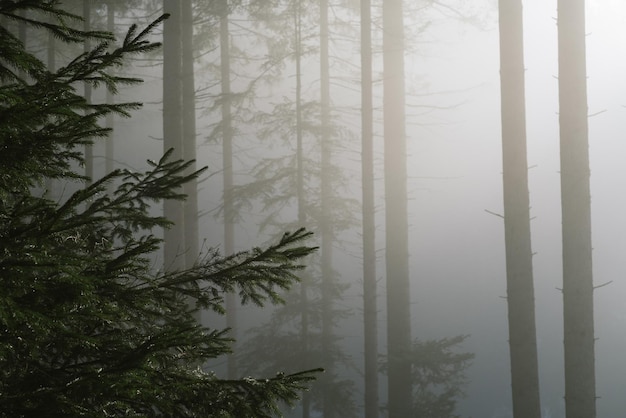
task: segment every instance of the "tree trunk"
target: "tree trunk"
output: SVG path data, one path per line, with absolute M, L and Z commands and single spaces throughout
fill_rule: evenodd
M 110 113 L 106 115 L 105 123 L 107 128 L 111 129 L 108 137 L 105 142 L 105 173 L 108 174 L 114 170 L 115 166 L 114 162 L 115 160 L 114 149 L 115 135 L 113 130 L 114 124 L 114 113 Z M 115 25 L 115 1 L 110 0 L 106 3 L 107 9 L 107 31 L 114 33 Z M 109 105 L 114 103 L 114 95 L 108 88 L 106 91 L 106 101 Z
M 334 281 L 332 265 L 332 255 L 333 235 L 331 209 L 332 188 L 331 181 L 331 140 L 330 113 L 329 38 L 328 0 L 320 0 L 320 101 L 321 139 L 320 180 L 321 197 L 320 201 L 321 209 L 320 231 L 321 249 L 321 265 L 322 339 L 322 366 L 327 370 L 321 377 L 320 385 L 322 390 L 323 414 L 325 418 L 333 418 L 337 415 L 332 401 L 333 395 L 331 382 L 334 376 L 334 362 L 332 354 L 332 338 L 333 330 L 332 305 Z
M 412 408 L 412 394 L 410 360 L 411 339 L 408 252 L 407 178 L 406 159 L 404 56 L 404 37 L 402 0 L 386 0 L 383 7 L 383 15 L 384 117 L 384 166 L 386 222 L 386 262 L 388 373 L 388 400 L 389 418 L 403 418 L 410 416 Z
M 363 298 L 364 320 L 364 369 L 365 383 L 364 398 L 365 418 L 378 418 L 378 339 L 377 310 L 376 258 L 375 245 L 375 215 L 374 182 L 373 133 L 372 67 L 371 22 L 371 0 L 361 0 L 361 73 L 362 133 L 362 209 L 363 223 L 362 227 L 363 255 Z
M 232 191 L 233 187 L 233 134 L 231 110 L 232 104 L 230 81 L 230 72 L 229 7 L 228 0 L 222 0 L 222 6 L 220 20 L 221 97 L 222 124 L 221 128 L 222 136 L 223 191 L 224 217 L 224 250 L 226 256 L 234 253 L 234 212 Z M 236 338 L 237 315 L 236 308 L 236 299 L 234 294 L 227 294 L 226 299 L 226 310 L 227 326 L 230 330 L 230 337 Z M 229 355 L 227 361 L 228 376 L 232 379 L 236 377 L 236 359 L 234 355 Z M 234 342 L 232 348 L 236 351 Z
M 504 211 L 509 336 L 512 387 L 513 415 L 517 418 L 541 418 L 539 388 L 534 299 L 533 276 L 529 203 L 525 111 L 525 85 L 524 74 L 522 0 L 499 0 L 501 101 Z
M 56 72 L 56 39 L 53 33 L 49 31 L 47 39 L 48 44 L 47 47 L 47 66 L 49 72 Z M 59 196 L 58 192 L 57 187 L 58 182 L 53 179 L 47 178 L 46 181 L 46 195 L 52 200 L 57 200 Z M 51 17 L 50 20 L 54 20 Z
M 595 418 L 596 413 L 593 296 L 592 256 L 589 164 L 586 79 L 585 25 L 585 0 L 558 0 L 558 20 L 560 132 L 562 221 L 564 330 L 565 404 L 567 418 Z
M 170 14 L 170 18 L 164 21 L 163 36 L 163 123 L 164 151 L 174 148 L 172 159 L 177 160 L 183 158 L 182 127 L 182 69 L 181 65 L 182 57 L 181 3 L 177 0 L 164 0 L 164 12 Z M 164 216 L 175 224 L 164 231 L 164 262 L 165 270 L 178 269 L 183 268 L 185 263 L 184 252 L 184 214 L 183 202 L 176 200 L 165 200 L 164 205 Z
M 88 179 L 88 183 L 92 182 L 94 176 L 93 153 L 93 147 L 90 143 L 85 146 L 85 174 Z M 83 0 L 83 29 L 86 33 L 91 30 L 90 18 L 91 14 L 91 0 Z M 84 83 L 84 97 L 86 102 L 90 105 L 92 98 L 92 92 L 91 85 Z M 84 52 L 87 53 L 91 48 L 91 43 L 89 39 L 86 39 L 84 43 Z
M 27 39 L 27 26 L 25 22 L 20 20 L 18 23 L 18 38 L 24 46 L 25 50 L 28 50 Z M 27 10 L 22 9 L 18 11 L 18 15 L 24 18 L 27 17 Z M 23 69 L 18 69 L 18 73 L 21 78 L 25 78 L 27 75 Z
M 296 0 L 294 7 L 295 46 L 296 86 L 296 185 L 298 220 L 299 225 L 306 225 L 304 177 L 303 123 L 302 114 L 302 81 L 301 60 L 302 56 L 301 47 L 302 42 L 301 25 L 301 4 L 300 0 Z M 308 364 L 309 335 L 308 296 L 306 278 L 300 283 L 301 301 L 301 331 L 302 353 L 302 364 L 307 368 Z M 309 418 L 310 414 L 311 394 L 307 391 L 303 393 L 302 402 L 302 418 Z
M 196 160 L 196 122 L 194 64 L 193 33 L 193 21 L 192 0 L 181 2 L 181 17 L 182 27 L 181 31 L 182 45 L 182 65 L 181 69 L 182 75 L 182 126 L 183 158 L 187 161 Z M 199 256 L 198 192 L 197 181 L 194 177 L 182 187 L 186 196 L 184 203 L 185 264 L 187 268 L 193 267 Z M 196 172 L 196 166 L 195 161 L 188 169 L 188 173 Z

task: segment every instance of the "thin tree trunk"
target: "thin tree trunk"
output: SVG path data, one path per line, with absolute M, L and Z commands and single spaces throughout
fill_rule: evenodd
M 222 0 L 222 7 L 220 19 L 220 43 L 221 77 L 222 144 L 223 187 L 224 221 L 224 251 L 226 256 L 234 253 L 234 211 L 232 190 L 233 186 L 233 134 L 231 110 L 232 106 L 232 101 L 230 81 L 230 73 L 229 8 L 228 0 Z M 227 326 L 230 330 L 230 337 L 236 338 L 237 315 L 236 308 L 236 297 L 231 293 L 226 296 L 226 312 Z M 232 379 L 236 377 L 236 359 L 235 355 L 229 355 L 227 359 L 228 376 Z M 232 347 L 234 352 L 236 341 Z
M 27 39 L 27 26 L 25 22 L 20 20 L 18 23 L 18 37 L 24 46 L 25 49 L 28 50 Z M 22 9 L 18 11 L 18 15 L 22 17 L 26 17 L 27 11 Z M 26 73 L 21 68 L 18 73 L 21 78 L 26 78 Z
M 47 40 L 48 44 L 47 51 L 47 65 L 49 72 L 56 72 L 56 39 L 52 32 L 49 31 Z M 46 178 L 46 194 L 50 199 L 55 200 L 59 197 L 58 192 L 56 187 L 57 183 L 54 179 Z
M 564 336 L 565 400 L 566 418 L 596 418 L 593 291 L 589 160 L 588 147 L 588 118 L 586 83 L 585 20 L 585 0 L 558 0 L 558 20 L 560 131 L 563 266 Z
M 402 0 L 385 0 L 383 8 L 384 124 L 384 165 L 386 221 L 386 260 L 388 375 L 388 400 L 389 418 L 403 418 L 410 416 L 412 408 L 412 393 L 410 361 L 411 340 L 408 253 L 407 175 L 406 162 L 404 53 L 404 37 Z
M 183 156 L 186 161 L 195 161 L 188 169 L 188 174 L 196 171 L 196 122 L 193 37 L 193 21 L 192 0 L 181 2 L 182 42 L 182 106 L 183 110 L 182 121 Z M 182 187 L 186 197 L 184 204 L 185 263 L 187 268 L 191 268 L 196 262 L 199 256 L 198 192 L 197 181 L 194 177 Z
M 177 0 L 164 0 L 164 12 L 170 14 L 170 18 L 164 22 L 163 37 L 163 123 L 164 151 L 174 148 L 171 158 L 177 160 L 183 158 L 182 127 L 182 71 L 181 64 L 182 58 L 181 3 Z M 164 230 L 164 263 L 166 270 L 183 268 L 185 263 L 184 254 L 184 221 L 183 202 L 176 200 L 165 200 L 164 205 L 164 216 L 174 223 L 171 228 Z
M 90 143 L 85 146 L 85 174 L 88 179 L 88 184 L 92 181 L 94 176 L 93 153 L 93 147 Z M 91 0 L 83 0 L 83 14 L 84 24 L 83 28 L 86 33 L 91 30 L 90 18 L 91 14 Z M 92 91 L 90 83 L 84 83 L 84 97 L 87 104 L 90 104 L 92 99 Z M 86 39 L 84 43 L 84 52 L 90 51 L 91 47 L 91 43 L 89 39 Z
M 323 365 L 327 372 L 321 377 L 323 412 L 325 418 L 335 418 L 335 412 L 332 396 L 333 389 L 330 383 L 334 374 L 334 367 L 331 351 L 333 329 L 332 308 L 333 271 L 332 266 L 332 254 L 333 236 L 331 211 L 331 145 L 330 122 L 329 30 L 328 9 L 328 0 L 320 0 L 320 82 L 321 138 L 320 181 L 321 197 L 320 201 L 321 209 L 320 231 L 321 249 L 321 273 L 322 323 L 321 338 Z
M 113 129 L 115 121 L 114 117 L 114 113 L 108 113 L 105 122 L 107 128 L 111 129 L 108 137 L 105 142 L 105 170 L 106 174 L 111 173 L 115 167 L 114 160 L 115 162 L 114 147 L 115 137 Z M 106 3 L 107 7 L 107 31 L 113 33 L 115 28 L 115 0 L 110 0 Z M 114 95 L 108 88 L 106 91 L 106 103 L 110 104 L 114 104 Z
M 512 388 L 513 414 L 516 418 L 541 418 L 537 353 L 530 221 L 526 140 L 525 99 L 522 4 L 521 0 L 499 0 L 501 102 L 504 212 L 509 336 Z
M 304 185 L 304 158 L 303 143 L 302 94 L 302 86 L 301 80 L 302 76 L 301 65 L 301 7 L 300 0 L 296 0 L 294 15 L 295 39 L 296 91 L 296 179 L 297 192 L 298 220 L 299 225 L 306 225 Z M 300 283 L 301 299 L 301 330 L 302 352 L 302 362 L 305 367 L 308 367 L 309 332 L 308 299 L 306 279 Z M 311 397 L 309 391 L 303 393 L 302 402 L 302 418 L 310 418 L 310 411 Z
M 373 115 L 372 82 L 371 8 L 371 0 L 361 0 L 361 94 L 362 112 L 361 116 L 362 126 L 362 209 L 363 223 L 362 228 L 363 238 L 363 297 L 364 319 L 364 363 L 365 387 L 364 394 L 365 418 L 378 418 L 378 350 L 377 297 L 375 239 L 374 163 L 373 152 Z

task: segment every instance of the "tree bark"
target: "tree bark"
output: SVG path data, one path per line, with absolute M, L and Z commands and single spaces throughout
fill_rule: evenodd
M 109 136 L 105 142 L 105 173 L 108 174 L 114 170 L 115 166 L 115 160 L 114 149 L 115 137 L 113 129 L 115 121 L 113 113 L 108 113 L 105 120 L 106 127 L 110 129 Z M 115 1 L 111 0 L 106 2 L 107 10 L 107 31 L 114 33 L 115 25 Z M 109 105 L 114 103 L 114 95 L 108 88 L 106 91 L 106 101 Z
M 379 409 L 378 400 L 378 341 L 376 263 L 375 238 L 374 164 L 373 151 L 373 110 L 372 87 L 372 56 L 371 33 L 371 0 L 361 0 L 361 94 L 362 112 L 361 117 L 362 129 L 362 209 L 363 223 L 362 227 L 363 257 L 363 298 L 364 320 L 364 369 L 365 381 L 364 400 L 365 418 L 377 418 Z
M 299 225 L 306 225 L 304 178 L 303 121 L 302 114 L 302 76 L 301 63 L 302 53 L 301 49 L 302 41 L 302 34 L 301 32 L 302 20 L 301 0 L 296 0 L 294 8 L 295 47 L 296 85 L 296 182 L 297 209 L 298 213 L 297 217 Z M 300 283 L 301 301 L 301 324 L 302 362 L 306 369 L 308 365 L 309 336 L 308 293 L 308 286 L 305 279 Z M 310 418 L 311 395 L 308 391 L 303 394 L 302 401 L 302 418 Z
M 47 38 L 47 66 L 49 72 L 56 72 L 56 39 L 53 33 L 49 31 Z M 59 196 L 57 188 L 57 183 L 54 179 L 46 178 L 46 195 L 52 200 L 57 200 Z M 51 22 L 54 18 L 50 18 Z
M 92 182 L 94 175 L 93 152 L 93 147 L 90 143 L 85 146 L 85 175 L 88 179 L 88 183 Z M 86 33 L 91 30 L 91 24 L 90 20 L 91 12 L 91 0 L 83 0 L 83 29 Z M 92 92 L 91 85 L 84 83 L 84 93 L 85 101 L 90 105 L 92 98 Z M 91 43 L 89 39 L 86 39 L 84 43 L 84 52 L 87 53 L 91 48 Z
M 588 145 L 588 117 L 586 83 L 585 20 L 585 0 L 558 0 L 559 97 L 560 109 L 559 113 L 560 133 L 563 264 L 565 402 L 567 418 L 596 418 L 593 291 L 589 160 Z
M 334 376 L 334 361 L 331 354 L 332 350 L 333 318 L 332 319 L 334 276 L 333 278 L 332 259 L 333 231 L 331 211 L 332 186 L 331 181 L 331 156 L 330 97 L 329 35 L 328 0 L 320 0 L 320 108 L 321 136 L 320 181 L 321 197 L 320 201 L 321 209 L 320 232 L 321 274 L 322 322 L 322 345 L 323 367 L 327 370 L 321 377 L 323 412 L 324 418 L 335 418 L 336 412 L 332 401 L 333 395 L 331 381 Z
M 222 138 L 223 193 L 224 215 L 224 251 L 226 256 L 234 253 L 234 211 L 232 191 L 233 187 L 233 134 L 231 109 L 232 103 L 230 80 L 230 52 L 229 7 L 228 0 L 222 0 L 220 21 L 221 99 L 222 124 L 221 128 Z M 226 299 L 226 312 L 227 326 L 230 330 L 230 337 L 236 338 L 237 315 L 235 294 L 227 294 Z M 230 354 L 227 359 L 228 376 L 232 379 L 236 377 L 236 357 Z M 236 342 L 233 342 L 233 351 L 235 351 Z
M 177 0 L 164 0 L 164 12 L 170 14 L 170 18 L 164 22 L 163 35 L 163 123 L 164 151 L 174 148 L 172 159 L 177 160 L 183 158 L 182 101 L 182 69 L 181 65 L 182 57 L 181 3 Z M 165 270 L 182 269 L 185 263 L 184 250 L 184 213 L 183 202 L 176 200 L 165 200 L 164 205 L 164 216 L 175 224 L 164 231 L 164 264 Z
M 383 15 L 384 117 L 384 169 L 386 221 L 386 278 L 387 300 L 388 388 L 388 400 L 389 418 L 402 418 L 410 416 L 412 408 L 412 393 L 410 359 L 411 340 L 408 250 L 407 179 L 406 158 L 405 105 L 403 8 L 402 0 L 386 0 L 383 7 Z
M 501 103 L 504 213 L 509 337 L 512 387 L 513 415 L 517 418 L 541 418 L 534 298 L 533 272 L 529 204 L 525 108 L 525 84 L 524 73 L 522 0 L 499 0 Z
M 181 2 L 181 13 L 182 65 L 181 69 L 182 77 L 182 128 L 183 158 L 187 161 L 195 161 L 188 169 L 188 173 L 196 172 L 196 113 L 193 35 L 193 21 L 192 0 Z M 184 203 L 185 264 L 187 268 L 193 267 L 199 256 L 198 192 L 197 181 L 194 177 L 182 187 L 186 196 Z

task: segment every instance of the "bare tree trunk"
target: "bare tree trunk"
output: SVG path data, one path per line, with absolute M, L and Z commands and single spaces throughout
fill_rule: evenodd
M 328 11 L 328 0 L 320 0 L 320 84 L 321 138 L 320 181 L 321 197 L 320 201 L 321 209 L 320 231 L 321 249 L 321 279 L 322 325 L 321 334 L 322 364 L 326 371 L 321 377 L 320 385 L 322 390 L 323 414 L 325 418 L 333 418 L 337 415 L 332 401 L 333 395 L 333 388 L 331 382 L 334 376 L 334 366 L 331 351 L 333 328 L 332 310 L 333 306 L 332 299 L 334 276 L 333 278 L 332 257 L 333 233 L 331 210 L 332 187 L 331 182 L 331 149 L 330 104 L 329 26 Z
M 114 150 L 114 146 L 115 138 L 113 129 L 114 125 L 114 113 L 107 114 L 105 122 L 107 128 L 111 129 L 108 137 L 105 142 L 105 173 L 108 174 L 114 170 L 114 163 L 115 159 Z M 110 0 L 106 3 L 107 7 L 107 31 L 113 33 L 115 28 L 115 1 Z M 108 88 L 106 91 L 106 101 L 109 105 L 114 103 L 114 95 Z
M 536 337 L 533 275 L 529 202 L 526 140 L 525 97 L 522 4 L 521 0 L 499 0 L 501 102 L 504 212 L 509 336 L 512 385 L 513 415 L 517 418 L 541 418 Z
M 296 89 L 296 172 L 298 219 L 299 225 L 306 225 L 304 179 L 304 161 L 303 138 L 302 99 L 302 80 L 301 59 L 302 55 L 301 46 L 302 41 L 301 30 L 301 15 L 302 13 L 300 0 L 296 0 L 294 15 L 295 39 Z M 309 333 L 308 296 L 306 279 L 300 283 L 301 301 L 301 323 L 302 361 L 303 365 L 308 366 Z M 311 395 L 308 391 L 303 393 L 302 402 L 302 418 L 310 418 Z
M 94 176 L 93 153 L 93 147 L 90 143 L 85 146 L 85 174 L 88 179 L 88 184 L 92 181 Z M 91 24 L 90 20 L 91 12 L 91 0 L 83 0 L 83 14 L 84 24 L 83 29 L 87 32 L 91 30 Z M 91 85 L 84 83 L 84 96 L 85 100 L 88 104 L 91 103 L 92 97 L 92 92 Z M 84 52 L 88 52 L 91 48 L 91 43 L 89 39 L 86 39 L 84 45 Z
M 47 67 L 50 72 L 56 72 L 56 41 L 55 37 L 53 33 L 49 31 L 48 36 L 47 43 L 48 41 L 47 50 Z M 50 199 L 55 200 L 59 197 L 57 187 L 58 182 L 53 179 L 47 178 L 46 181 L 46 194 Z
M 28 50 L 27 39 L 27 26 L 25 21 L 20 20 L 18 23 L 18 38 L 23 44 L 26 50 Z M 23 9 L 18 11 L 18 15 L 22 17 L 27 17 L 27 11 Z M 27 77 L 26 76 L 25 70 L 19 69 L 18 73 L 21 78 Z
M 374 166 L 373 149 L 373 110 L 372 87 L 372 56 L 371 33 L 371 0 L 361 0 L 361 73 L 362 133 L 362 209 L 363 223 L 362 227 L 363 255 L 363 298 L 364 320 L 364 361 L 365 387 L 364 394 L 365 418 L 378 418 L 378 344 L 377 301 L 375 234 Z
M 404 49 L 403 9 L 402 0 L 385 0 L 383 8 L 384 121 L 384 165 L 386 221 L 386 262 L 388 373 L 388 400 L 389 418 L 402 418 L 410 416 L 412 408 L 412 393 L 410 361 L 411 338 L 410 313 L 410 295 L 408 257 L 407 171 L 406 164 Z
M 222 0 L 222 6 L 220 20 L 221 87 L 222 135 L 223 196 L 224 212 L 224 251 L 226 255 L 234 254 L 234 212 L 232 191 L 233 187 L 233 134 L 231 110 L 232 104 L 230 77 L 229 5 L 227 0 Z M 227 294 L 226 299 L 226 310 L 227 326 L 230 330 L 230 337 L 236 338 L 237 315 L 235 294 Z M 227 357 L 228 378 L 236 378 L 236 358 L 233 354 Z M 235 342 L 232 347 L 235 352 Z
M 193 21 L 192 0 L 181 2 L 182 42 L 182 65 L 181 69 L 182 75 L 182 126 L 183 158 L 187 161 L 196 161 L 196 123 L 194 65 L 193 30 Z M 194 177 L 182 187 L 186 197 L 184 205 L 185 264 L 188 269 L 195 264 L 199 256 L 198 192 L 197 181 Z M 196 166 L 195 162 L 188 168 L 188 173 L 196 172 Z
M 596 418 L 593 290 L 589 162 L 588 145 L 588 118 L 586 83 L 585 22 L 585 0 L 558 0 L 558 20 L 560 131 L 563 266 L 564 336 L 565 400 L 566 418 Z
M 164 22 L 163 37 L 163 123 L 164 151 L 174 148 L 171 159 L 183 159 L 182 124 L 182 69 L 181 65 L 182 57 L 181 2 L 177 0 L 164 0 L 164 12 L 170 14 L 170 18 Z M 166 270 L 183 268 L 185 263 L 184 254 L 184 214 L 183 202 L 176 200 L 165 200 L 164 205 L 164 216 L 174 223 L 171 228 L 164 230 L 164 265 Z

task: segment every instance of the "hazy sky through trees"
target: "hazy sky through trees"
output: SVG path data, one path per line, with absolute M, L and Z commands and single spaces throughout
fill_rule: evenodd
M 406 71 L 408 200 L 412 336 L 424 339 L 470 334 L 461 349 L 476 355 L 468 374 L 467 398 L 460 402 L 458 412 L 463 417 L 509 417 L 511 404 L 508 348 L 503 219 L 488 212 L 502 214 L 502 168 L 500 114 L 497 2 L 486 0 L 469 6 L 479 18 L 477 24 L 461 22 L 453 14 L 430 11 L 422 18 L 416 10 L 406 6 L 407 40 Z M 589 114 L 589 133 L 591 173 L 593 262 L 595 286 L 613 281 L 595 292 L 596 375 L 599 417 L 619 416 L 626 408 L 623 392 L 626 370 L 622 355 L 626 350 L 626 310 L 623 305 L 626 292 L 626 140 L 626 3 L 621 0 L 587 0 L 587 61 Z M 541 397 L 544 417 L 563 417 L 563 362 L 562 287 L 558 111 L 556 1 L 524 1 L 524 18 L 527 134 L 533 259 Z M 116 146 L 117 156 L 136 156 L 127 164 L 140 166 L 146 158 L 157 158 L 162 148 L 160 137 L 159 71 L 138 65 L 131 70 L 147 78 L 139 93 L 148 102 L 132 121 L 120 120 Z M 214 215 L 222 196 L 220 144 L 204 144 L 209 125 L 216 122 L 217 115 L 198 110 L 198 166 L 209 164 L 209 173 L 217 173 L 200 184 L 200 237 L 210 245 L 220 245 L 224 227 Z M 354 313 L 339 329 L 345 345 L 356 353 L 362 353 L 362 291 L 359 228 L 344 234 L 345 242 L 337 245 L 332 257 L 343 282 L 351 284 L 342 302 Z M 380 351 L 386 350 L 383 281 L 384 227 L 383 219 L 381 54 L 374 57 L 375 149 L 379 297 Z M 241 126 L 233 145 L 235 180 L 238 185 L 250 180 L 250 162 L 270 151 L 268 145 L 259 143 L 251 126 Z M 358 109 L 358 49 L 343 53 L 331 45 L 331 75 L 348 78 L 347 71 L 337 69 L 337 55 L 353 61 L 352 91 L 333 79 L 332 103 Z M 293 93 L 294 77 L 293 64 L 285 66 L 281 83 L 259 89 L 256 106 L 265 109 Z M 245 221 L 237 227 L 237 250 L 264 241 L 268 236 L 258 234 L 256 222 L 262 218 L 261 207 L 253 206 L 240 214 Z M 353 180 L 345 194 L 360 198 L 359 140 L 354 140 L 340 161 Z M 210 72 L 209 62 L 219 63 L 215 52 L 196 62 L 196 86 L 216 93 L 216 72 Z M 319 62 L 309 56 L 304 66 L 303 93 L 309 98 L 319 99 Z M 342 125 L 359 133 L 359 113 L 337 112 Z M 237 32 L 232 44 L 253 55 L 260 47 Z M 241 92 L 248 81 L 242 76 L 233 77 L 233 92 Z M 353 23 L 353 48 L 358 47 L 358 19 L 352 16 Z M 119 100 L 137 99 L 137 90 L 122 91 Z M 255 315 L 258 323 L 265 315 L 244 307 L 240 316 Z M 433 22 L 418 38 L 415 29 L 427 19 Z M 232 60 L 233 71 L 245 72 L 242 60 Z M 280 215 L 286 223 L 294 221 L 294 211 Z M 374 43 L 380 44 L 381 33 L 373 34 Z M 373 17 L 380 17 L 380 9 L 374 9 Z M 242 24 L 233 17 L 235 30 Z M 381 403 L 387 399 L 382 390 Z
M 438 316 L 459 332 L 463 329 L 476 329 L 471 339 L 478 354 L 471 372 L 475 381 L 467 403 L 472 404 L 472 390 L 481 399 L 489 398 L 497 371 L 507 373 L 506 341 L 492 331 L 505 328 L 506 302 L 494 303 L 497 296 L 505 296 L 501 220 L 483 211 L 501 212 L 499 145 L 499 124 L 494 118 L 498 111 L 497 27 L 488 22 L 486 31 L 478 31 L 449 22 L 431 37 L 434 42 L 427 47 L 427 68 L 420 68 L 421 58 L 416 56 L 414 66 L 433 90 L 474 88 L 457 96 L 470 101 L 456 111 L 438 113 L 446 126 L 426 128 L 434 135 L 420 144 L 413 144 L 413 176 L 426 178 L 414 181 L 415 210 L 409 210 L 415 229 L 431 239 L 414 245 L 413 266 L 427 265 L 433 273 L 430 283 L 421 285 L 436 297 L 426 300 L 417 297 L 416 330 L 423 326 L 440 333 L 442 328 L 429 326 L 429 317 Z M 596 344 L 598 416 L 610 416 L 625 406 L 619 395 L 620 355 L 626 341 L 620 330 L 626 318 L 620 307 L 625 288 L 623 280 L 626 225 L 620 221 L 625 210 L 623 160 L 626 150 L 623 138 L 626 82 L 622 75 L 626 66 L 623 51 L 626 47 L 626 5 L 618 1 L 589 1 L 587 9 L 587 58 L 589 114 L 605 111 L 589 120 L 591 171 L 592 218 L 595 285 L 615 280 L 610 286 L 596 290 Z M 528 154 L 533 242 L 540 372 L 543 406 L 551 408 L 552 416 L 560 416 L 562 389 L 562 342 L 561 283 L 557 74 L 556 2 L 524 2 Z M 505 409 L 510 395 L 504 393 L 490 397 L 500 399 Z M 477 295 L 474 303 L 461 302 L 468 293 Z M 420 203 L 426 198 L 432 205 L 426 213 Z M 433 98 L 440 104 L 450 102 L 441 96 Z M 473 277 L 462 278 L 469 269 L 474 271 Z M 449 179 L 428 179 L 429 175 Z

